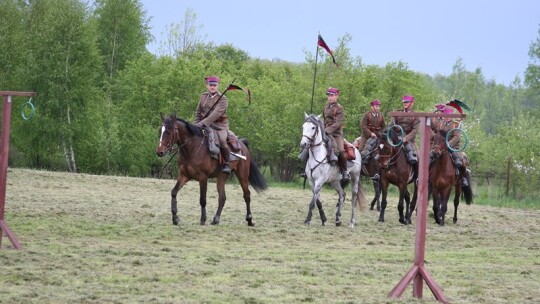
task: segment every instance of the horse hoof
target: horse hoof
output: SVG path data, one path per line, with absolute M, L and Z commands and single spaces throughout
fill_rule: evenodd
M 201 221 L 200 224 L 202 226 L 203 226 L 207 223 L 205 221 Z
M 248 222 L 248 226 L 252 227 L 256 225 L 255 224 L 251 222 Z
M 340 222 L 336 222 L 336 226 L 341 226 L 342 223 Z
M 377 220 L 382 223 L 384 222 L 384 219 L 379 218 L 381 219 Z
M 219 221 L 213 220 L 211 223 L 211 225 L 218 225 L 219 223 Z
M 173 218 L 172 223 L 173 221 L 173 225 L 179 225 L 179 219 L 177 218 Z
M 354 228 L 355 226 L 355 224 L 354 223 L 350 223 L 349 226 L 349 228 Z
M 404 220 L 400 219 L 399 222 L 404 225 L 407 225 L 407 222 Z
M 374 207 L 372 206 L 371 205 L 370 210 L 374 210 Z

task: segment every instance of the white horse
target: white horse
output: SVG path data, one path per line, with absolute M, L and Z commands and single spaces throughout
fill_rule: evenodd
M 328 183 L 336 190 L 339 196 L 336 214 L 336 226 L 341 226 L 341 212 L 345 198 L 344 186 L 347 184 L 341 182 L 342 175 L 338 165 L 330 164 L 327 159 L 327 147 L 324 139 L 326 136 L 322 122 L 319 116 L 305 114 L 302 139 L 300 144 L 302 149 L 309 149 L 309 157 L 306 164 L 305 173 L 313 192 L 313 196 L 309 205 L 309 211 L 305 222 L 306 226 L 310 224 L 315 203 L 318 207 L 323 227 L 327 221 L 320 199 L 320 192 L 324 184 Z M 351 180 L 352 196 L 351 201 L 352 211 L 349 227 L 354 227 L 356 222 L 355 215 L 355 211 L 357 203 L 363 208 L 367 206 L 365 195 L 362 187 L 360 178 L 362 165 L 359 151 L 355 148 L 356 159 L 352 161 L 348 161 L 348 169 L 351 176 Z

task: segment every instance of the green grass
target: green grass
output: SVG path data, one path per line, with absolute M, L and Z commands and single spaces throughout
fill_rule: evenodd
M 23 246 L 22 251 L 14 250 L 5 236 L 0 253 L 0 303 L 349 303 L 388 303 L 387 294 L 410 268 L 414 257 L 415 225 L 403 226 L 397 222 L 396 197 L 389 198 L 385 223 L 377 223 L 378 212 L 362 210 L 357 216 L 357 228 L 332 226 L 336 195 L 327 188 L 321 195 L 330 224 L 322 228 L 316 211 L 311 227 L 303 226 L 311 191 L 293 188 L 273 187 L 261 194 L 252 193 L 252 205 L 255 227 L 246 227 L 245 207 L 239 185 L 227 184 L 227 201 L 219 226 L 199 226 L 198 183 L 189 182 L 179 194 L 180 226 L 171 225 L 170 190 L 174 184 L 173 180 L 131 178 L 12 169 L 8 175 L 5 219 Z M 540 230 L 538 210 L 481 206 L 460 204 L 459 223 L 438 227 L 428 218 L 425 265 L 451 303 L 535 303 L 540 297 Z M 207 213 L 211 219 L 216 207 L 215 184 L 209 184 Z M 418 303 L 409 286 L 398 303 Z M 436 303 L 426 286 L 422 303 Z M 351 214 L 348 200 L 342 216 L 346 224 Z

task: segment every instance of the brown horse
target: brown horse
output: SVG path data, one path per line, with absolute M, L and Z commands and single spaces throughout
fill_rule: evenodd
M 468 173 L 466 178 L 469 180 L 469 186 L 463 188 L 458 174 L 456 176 L 456 169 L 454 166 L 453 161 L 448 150 L 448 146 L 446 140 L 447 130 L 441 130 L 434 135 L 432 146 L 433 163 L 430 167 L 429 176 L 429 191 L 433 198 L 433 210 L 436 223 L 443 227 L 445 223 L 445 215 L 447 211 L 447 204 L 453 187 L 454 189 L 454 213 L 453 222 L 456 223 L 458 219 L 457 217 L 458 207 L 460 201 L 460 197 L 463 192 L 467 204 L 472 204 L 473 194 L 470 185 L 470 177 Z
M 399 189 L 399 199 L 398 204 L 399 218 L 399 222 L 403 224 L 411 224 L 411 213 L 415 210 L 417 197 L 417 179 L 418 165 L 413 166 L 408 162 L 405 150 L 398 137 L 396 132 L 390 131 L 390 135 L 387 139 L 387 132 L 383 132 L 383 134 L 379 140 L 379 151 L 380 183 L 380 187 L 382 194 L 379 222 L 384 222 L 384 215 L 387 204 L 387 196 L 389 184 L 395 184 Z M 412 201 L 411 201 L 409 192 L 406 186 L 410 183 L 414 183 L 414 189 Z M 403 204 L 404 200 L 406 203 L 405 215 Z
M 173 225 L 179 225 L 179 220 L 177 213 L 177 193 L 191 179 L 199 181 L 201 214 L 200 225 L 206 224 L 206 202 L 207 184 L 209 178 L 216 178 L 218 195 L 218 208 L 211 223 L 213 225 L 219 224 L 222 211 L 226 200 L 225 189 L 225 182 L 230 176 L 222 171 L 220 162 L 210 156 L 208 149 L 208 139 L 203 129 L 177 117 L 174 113 L 165 118 L 161 113 L 162 125 L 160 132 L 160 140 L 156 152 L 160 158 L 172 151 L 175 143 L 178 147 L 178 179 L 171 192 L 171 208 Z M 246 140 L 242 140 L 238 142 L 241 148 L 237 155 L 241 154 L 246 160 L 239 159 L 233 161 L 234 157 L 231 153 L 231 166 L 239 182 L 243 192 L 243 196 L 247 209 L 246 220 L 249 226 L 254 226 L 250 206 L 250 192 L 248 182 L 258 192 L 267 189 L 267 184 L 255 162 L 251 159 Z

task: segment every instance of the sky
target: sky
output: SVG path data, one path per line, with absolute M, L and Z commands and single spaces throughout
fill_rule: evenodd
M 460 57 L 466 70 L 471 71 L 481 68 L 486 80 L 495 80 L 498 84 L 510 85 L 518 75 L 523 83 L 526 68 L 530 60 L 528 53 L 531 43 L 540 39 L 540 0 L 534 0 L 375 0 L 275 0 L 271 1 L 241 0 L 218 1 L 214 0 L 141 0 L 144 9 L 150 19 L 151 32 L 156 40 L 147 47 L 151 52 L 159 54 L 159 47 L 166 39 L 167 26 L 183 22 L 187 8 L 196 13 L 196 23 L 201 27 L 198 32 L 200 38 L 218 45 L 229 44 L 248 53 L 252 58 L 277 59 L 292 62 L 306 62 L 306 51 L 314 55 L 317 45 L 317 36 L 319 32 L 330 48 L 334 49 L 338 44 L 338 40 L 347 34 L 351 35 L 350 53 L 353 58 L 360 57 L 363 63 L 383 66 L 391 62 L 404 61 L 411 70 L 431 75 L 440 74 L 449 76 L 456 62 Z

